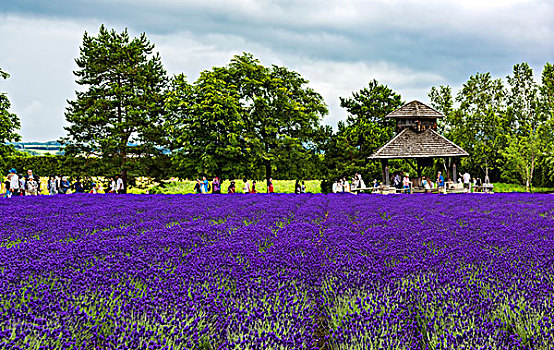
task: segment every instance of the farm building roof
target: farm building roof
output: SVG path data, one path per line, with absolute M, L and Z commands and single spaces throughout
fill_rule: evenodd
M 444 117 L 444 115 L 432 108 L 418 101 L 414 100 L 404 105 L 398 109 L 386 115 L 386 118 L 398 118 L 421 119 L 431 119 L 440 118 Z
M 455 144 L 431 129 L 428 129 L 422 132 L 417 132 L 410 129 L 404 129 L 387 143 L 376 151 L 369 159 L 419 158 L 432 158 L 449 157 L 468 156 L 468 153 Z

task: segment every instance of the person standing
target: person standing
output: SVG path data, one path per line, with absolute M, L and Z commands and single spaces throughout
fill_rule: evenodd
M 271 177 L 268 182 L 268 193 L 274 193 L 273 181 Z
M 123 180 L 119 175 L 116 175 L 116 192 L 119 194 L 124 194 L 125 192 L 125 188 Z
M 250 184 L 249 184 L 247 179 L 244 179 L 244 185 L 243 189 L 244 193 L 250 193 Z
M 445 184 L 444 181 L 444 177 L 443 177 L 441 172 L 439 171 L 437 174 L 437 186 L 439 189 L 443 189 Z
M 359 189 L 360 188 L 366 188 L 365 182 L 363 180 L 361 174 L 357 174 L 358 182 Z
M 253 179 L 251 191 L 250 193 L 257 193 L 256 188 L 256 181 L 254 180 Z
M 403 191 L 404 191 L 409 194 L 410 192 L 410 185 L 411 183 L 409 178 L 409 174 L 405 174 L 404 178 L 403 179 Z
M 301 181 L 301 193 L 306 193 L 306 189 L 305 182 L 303 181 Z
M 295 185 L 295 191 L 294 193 L 296 194 L 300 194 L 301 192 L 301 188 L 299 180 L 296 180 Z
M 338 191 L 338 182 L 339 181 L 335 180 L 332 186 L 332 191 L 333 193 L 337 193 Z
M 205 176 L 203 176 L 202 185 L 202 193 L 207 194 L 209 193 L 209 183 Z
M 40 192 L 40 180 L 38 176 L 34 174 L 32 169 L 28 169 L 27 174 L 25 177 L 25 185 L 22 187 L 26 190 L 24 191 L 29 191 L 30 189 L 30 195 L 38 195 Z M 28 181 L 32 182 L 28 185 L 27 183 Z
M 342 191 L 345 192 L 350 192 L 350 184 L 346 178 L 343 178 L 343 184 Z
M 221 194 L 221 185 L 218 177 L 215 177 L 212 182 L 212 193 L 217 194 Z
M 378 193 L 379 191 L 379 184 L 377 180 L 375 179 L 374 178 L 373 184 L 372 193 Z
M 470 184 L 471 178 L 470 174 L 466 171 L 462 176 L 464 185 L 464 189 L 465 187 L 469 192 L 470 188 Z
M 34 195 L 34 196 L 38 195 L 38 192 L 39 186 L 35 178 L 32 174 L 25 178 L 25 191 L 27 196 Z
M 398 190 L 401 186 L 402 181 L 400 179 L 400 175 L 401 174 L 397 173 L 394 175 L 393 184 L 394 182 L 394 187 L 398 188 Z
M 53 176 L 50 176 L 50 177 L 47 184 L 47 188 L 49 192 L 50 195 L 55 195 L 59 192 L 58 183 L 57 179 Z

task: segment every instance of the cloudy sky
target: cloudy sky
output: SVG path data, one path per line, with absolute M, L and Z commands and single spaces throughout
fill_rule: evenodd
M 339 96 L 347 96 L 365 86 L 374 78 L 401 94 L 405 101 L 417 99 L 427 103 L 430 86 L 448 84 L 456 88 L 477 72 L 490 72 L 496 77 L 506 77 L 515 63 L 528 62 L 539 76 L 545 62 L 554 62 L 554 0 L 437 0 L 427 1 L 405 0 L 346 0 L 340 1 L 318 0 L 203 0 L 10 0 L 0 2 L 0 67 L 11 74 L 11 79 L 0 82 L 0 91 L 7 92 L 12 104 L 22 123 L 21 135 L 24 141 L 53 141 L 64 134 L 66 100 L 75 98 L 74 60 L 78 55 L 84 31 L 96 34 L 101 23 L 121 31 L 126 27 L 134 35 L 145 32 L 160 53 L 165 67 L 170 74 L 185 73 L 191 81 L 196 79 L 200 71 L 227 64 L 233 55 L 250 51 L 265 64 L 283 65 L 297 71 L 309 80 L 312 87 L 323 95 L 331 110 L 324 123 L 334 125 L 347 116 L 339 106 Z

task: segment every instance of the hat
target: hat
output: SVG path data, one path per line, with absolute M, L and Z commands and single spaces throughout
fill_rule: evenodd
M 10 173 L 16 173 L 16 169 L 14 168 L 13 167 L 10 171 Z

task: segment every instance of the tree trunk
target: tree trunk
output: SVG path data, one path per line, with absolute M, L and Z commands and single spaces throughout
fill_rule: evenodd
M 265 160 L 264 162 L 265 166 L 266 178 L 266 185 L 268 188 L 269 180 L 272 176 L 271 161 L 269 160 Z

